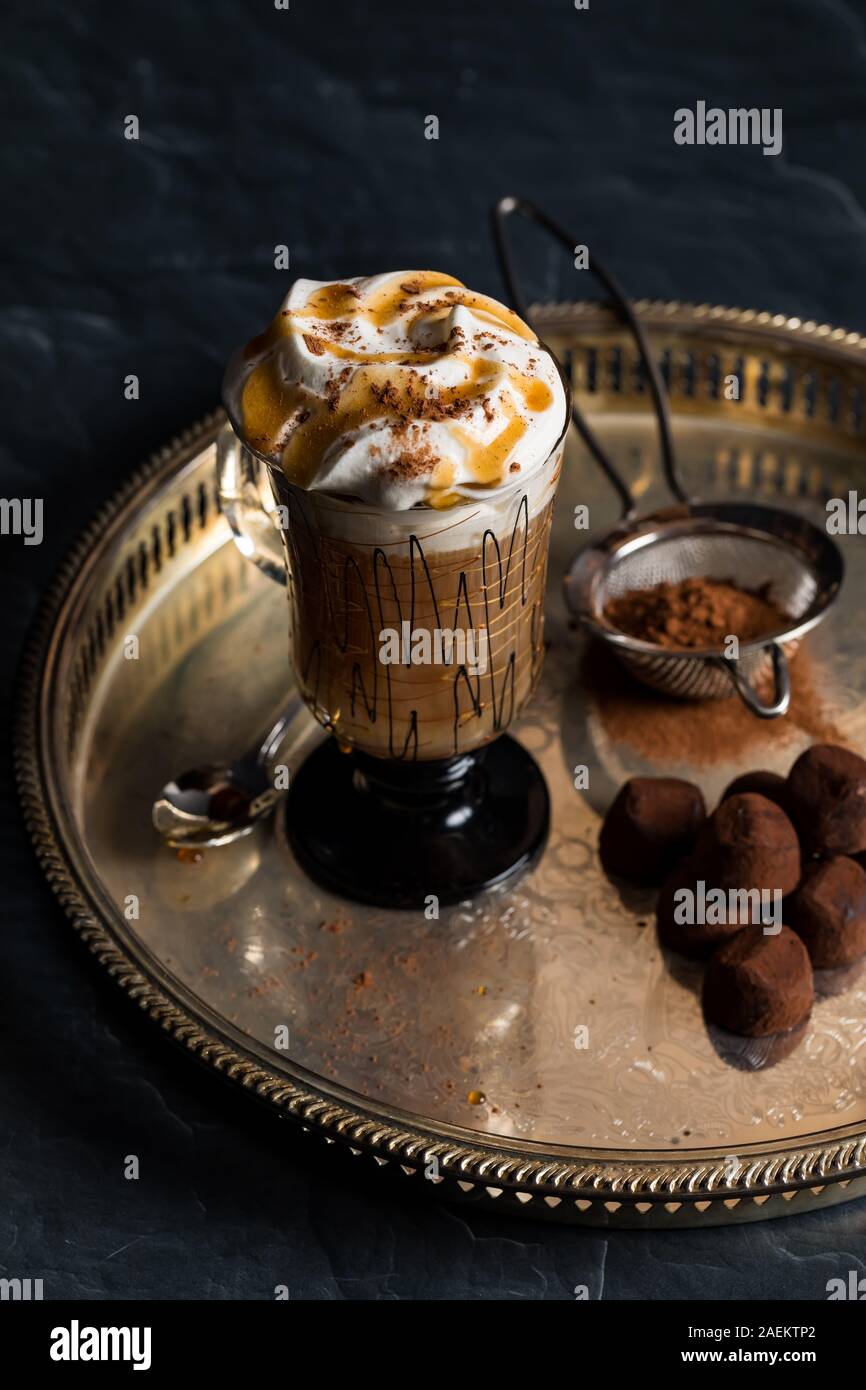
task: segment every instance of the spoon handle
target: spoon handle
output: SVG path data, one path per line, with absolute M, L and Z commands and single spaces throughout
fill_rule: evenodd
M 254 753 L 256 764 L 266 768 L 275 758 L 290 726 L 304 707 L 300 696 L 295 694 L 278 718 L 259 738 Z
M 258 783 L 264 773 L 267 777 L 270 765 L 274 762 L 289 729 L 304 707 L 299 695 L 294 692 L 274 723 L 273 715 L 268 724 L 260 733 L 254 743 L 232 764 L 233 776 L 242 783 Z

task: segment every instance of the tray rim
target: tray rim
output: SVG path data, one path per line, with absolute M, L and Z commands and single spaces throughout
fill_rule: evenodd
M 262 1063 L 253 1040 L 246 1044 L 226 1020 L 211 1024 L 212 1012 L 175 980 L 167 989 L 139 950 L 99 914 L 52 811 L 42 774 L 44 765 L 40 715 L 60 616 L 79 588 L 87 571 L 104 553 L 145 494 L 169 482 L 212 437 L 224 416 L 218 409 L 158 449 L 117 488 L 75 540 L 59 564 L 38 605 L 19 662 L 15 695 L 15 775 L 25 826 L 44 875 L 79 938 L 113 979 L 168 1036 L 199 1060 L 279 1112 L 359 1153 L 418 1172 L 434 1161 L 439 1174 L 467 1187 L 570 1200 L 643 1214 L 665 1207 L 736 1206 L 743 1200 L 763 1204 L 770 1197 L 811 1189 L 815 1196 L 866 1175 L 866 1124 L 862 1121 L 805 1136 L 796 1144 L 740 1146 L 736 1172 L 731 1172 L 731 1146 L 720 1146 L 719 1157 L 708 1159 L 699 1151 L 572 1149 L 569 1159 L 533 1140 L 480 1138 L 477 1133 L 373 1103 L 334 1084 L 340 1100 L 307 1079 L 307 1074 L 287 1061 L 284 1074 Z M 673 301 L 638 301 L 640 317 L 685 329 L 714 323 L 815 347 L 840 361 L 866 351 L 866 337 L 780 315 Z M 539 319 L 614 324 L 613 314 L 591 301 L 537 306 Z

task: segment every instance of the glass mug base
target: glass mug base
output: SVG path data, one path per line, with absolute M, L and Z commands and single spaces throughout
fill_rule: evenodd
M 403 764 L 355 753 L 343 754 L 333 738 L 320 745 L 307 759 L 292 782 L 285 807 L 288 840 L 301 867 L 321 887 L 351 900 L 385 908 L 436 911 L 517 877 L 535 864 L 545 845 L 549 827 L 549 795 L 543 775 L 528 751 L 506 734 L 485 747 L 451 759 Z

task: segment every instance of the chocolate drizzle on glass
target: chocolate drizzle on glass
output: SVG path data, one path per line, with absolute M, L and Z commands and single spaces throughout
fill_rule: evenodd
M 551 508 L 550 492 L 542 508 L 531 517 L 527 493 L 514 493 L 504 530 L 481 529 L 470 507 L 459 521 L 451 512 L 441 528 L 422 538 L 414 530 L 394 544 L 366 546 L 322 533 L 307 495 L 279 481 L 280 500 L 286 504 L 289 522 L 285 535 L 290 575 L 290 601 L 295 665 L 304 697 L 319 722 L 334 734 L 341 746 L 397 760 L 441 759 L 469 751 L 494 739 L 516 718 L 535 687 L 542 659 L 543 605 Z M 386 664 L 380 657 L 383 630 L 403 631 L 407 622 L 409 631 L 486 632 L 486 669 L 475 669 L 464 661 L 438 665 Z M 453 535 L 453 548 L 443 549 L 442 536 L 446 529 Z

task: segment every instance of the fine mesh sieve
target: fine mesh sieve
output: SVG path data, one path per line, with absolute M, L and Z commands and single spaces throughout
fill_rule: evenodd
M 769 718 L 785 712 L 791 696 L 787 662 L 803 635 L 821 620 L 841 585 L 842 565 L 839 551 L 826 534 L 801 517 L 757 504 L 724 503 L 694 504 L 675 515 L 660 513 L 622 523 L 579 554 L 565 578 L 568 605 L 598 637 L 611 645 L 627 668 L 644 683 L 687 700 L 728 697 L 735 688 L 753 713 Z M 616 628 L 604 613 L 608 601 L 625 593 L 694 577 L 732 582 L 745 591 L 761 591 L 789 620 L 756 640 L 740 642 L 738 656 L 726 655 L 717 649 L 667 648 L 632 637 Z
M 585 444 L 618 493 L 622 506 L 622 521 L 578 553 L 564 580 L 568 606 L 596 636 L 610 645 L 630 672 L 647 685 L 684 699 L 717 699 L 737 692 L 750 709 L 761 718 L 782 716 L 791 702 L 788 663 L 802 636 L 822 620 L 841 587 L 844 571 L 841 553 L 828 535 L 798 515 L 767 506 L 736 502 L 703 503 L 689 497 L 678 477 L 667 396 L 659 368 L 650 351 L 642 325 L 618 283 L 591 254 L 591 268 L 635 338 L 658 421 L 663 473 L 677 504 L 639 518 L 633 495 L 573 401 L 572 419 Z M 733 583 L 742 590 L 763 593 L 787 618 L 780 628 L 751 641 L 739 641 L 736 656 L 719 649 L 669 648 L 631 636 L 615 626 L 604 613 L 609 600 L 629 592 L 695 577 Z M 516 213 L 539 226 L 572 253 L 580 243 L 531 202 L 515 197 L 502 198 L 493 208 L 493 230 L 500 266 L 514 308 L 528 317 L 505 234 L 506 219 Z

